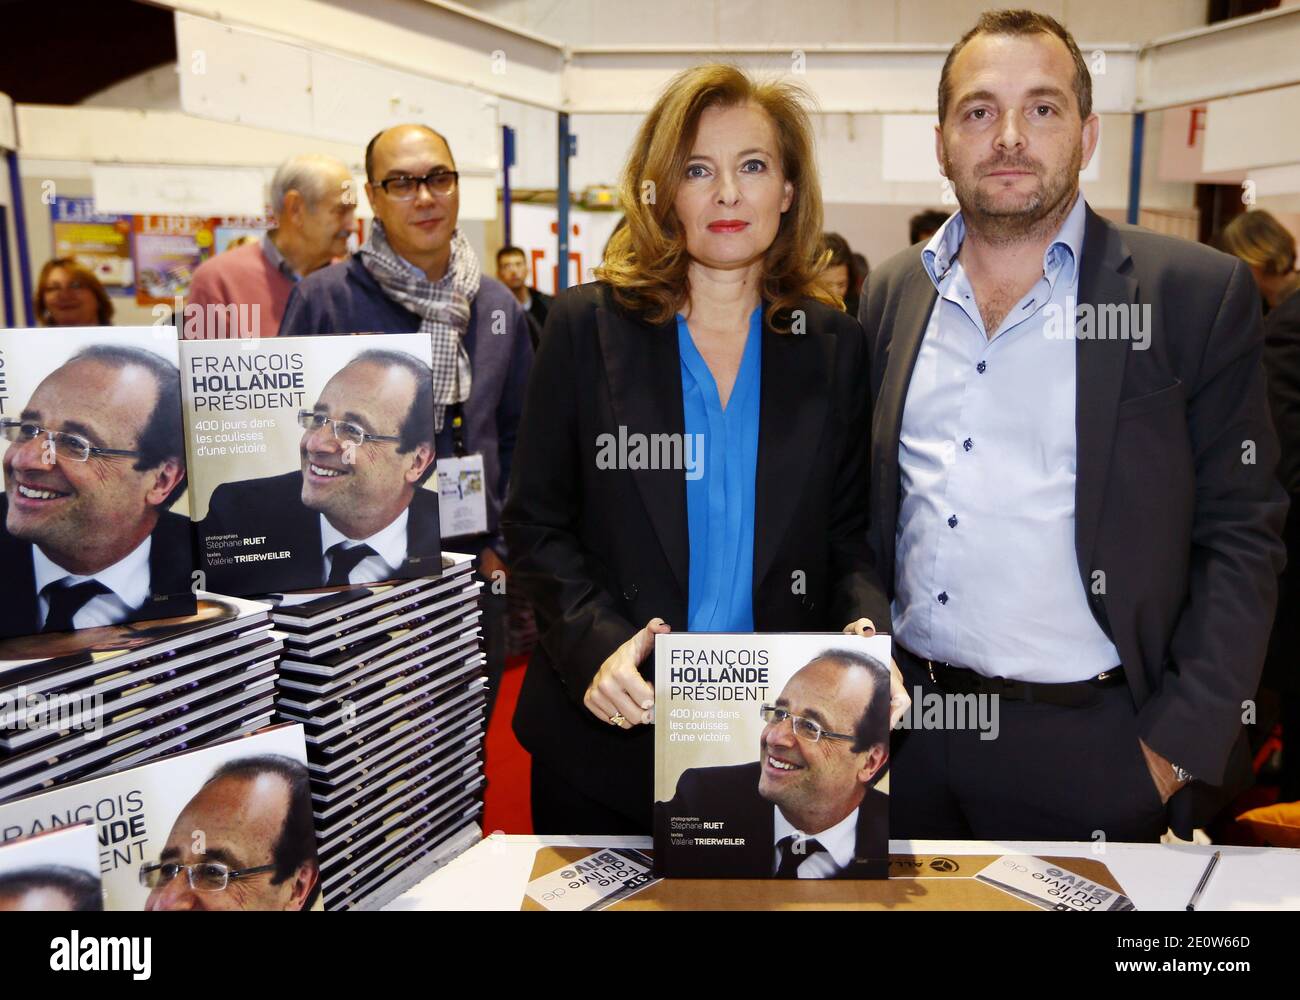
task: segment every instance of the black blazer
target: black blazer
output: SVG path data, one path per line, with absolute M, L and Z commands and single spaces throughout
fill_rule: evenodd
M 685 480 L 682 470 L 600 469 L 596 460 L 600 434 L 685 434 L 681 374 L 675 320 L 653 327 L 619 308 L 604 284 L 593 283 L 570 290 L 554 300 L 528 389 L 510 491 L 502 519 L 514 583 L 533 604 L 539 622 L 539 644 L 532 654 L 514 721 L 515 732 L 527 750 L 590 797 L 623 814 L 648 833 L 651 827 L 653 726 L 619 729 L 594 717 L 582 704 L 583 694 L 604 660 L 655 616 L 679 630 L 686 627 L 689 550 Z M 887 632 L 889 611 L 866 540 L 868 402 L 865 344 L 858 324 L 838 310 L 812 301 L 805 303 L 806 333 L 779 334 L 763 324 L 759 441 L 756 478 L 753 608 L 757 631 L 837 631 L 863 615 Z M 652 661 L 641 668 L 653 683 Z
M 760 762 L 739 765 L 688 769 L 681 774 L 672 801 L 655 803 L 656 872 L 669 877 L 712 877 L 763 878 L 773 876 L 774 842 L 774 805 L 759 795 Z M 883 878 L 888 873 L 888 795 L 869 788 L 859 808 L 854 860 L 834 878 Z M 744 846 L 669 848 L 669 818 L 675 816 L 693 816 L 707 822 L 720 822 L 724 825 L 712 832 L 723 838 L 744 838 Z
M 530 304 L 527 312 L 530 322 L 530 333 L 532 337 L 535 354 L 540 342 L 540 334 L 544 330 L 549 310 L 553 301 L 553 297 L 529 287 Z
M 151 536 L 150 560 L 150 595 L 143 606 L 122 620 L 133 621 L 194 614 L 195 600 L 192 590 L 191 531 L 189 518 L 170 511 L 161 514 Z M 7 497 L 0 493 L 0 636 L 28 635 L 42 631 L 36 587 L 31 543 L 14 537 L 5 526 L 7 518 Z
M 1245 264 L 1202 245 L 1108 222 L 1088 208 L 1079 279 L 1078 303 L 1149 306 L 1152 323 L 1148 350 L 1119 339 L 1077 339 L 1076 568 L 1096 619 L 1118 649 L 1135 702 L 1143 741 L 1200 780 L 1170 801 L 1170 821 L 1185 832 L 1250 778 L 1242 725 L 1243 701 L 1254 698 L 1271 623 L 1283 550 L 1279 536 L 1288 501 L 1273 477 L 1279 450 L 1266 403 L 1258 291 Z M 898 448 L 903 409 L 912 372 L 937 291 L 921 265 L 919 244 L 871 272 L 859 312 L 871 350 L 874 415 L 872 446 L 872 544 L 892 597 L 899 493 Z M 1094 574 L 1104 573 L 1104 593 L 1094 593 Z
M 206 574 L 206 589 L 219 593 L 241 596 L 320 587 L 325 577 L 319 514 L 302 504 L 302 471 L 295 471 L 277 476 L 222 484 L 212 492 L 207 515 L 196 528 L 196 562 Z M 437 576 L 441 571 L 438 496 L 430 490 L 418 487 L 410 505 L 407 527 L 407 559 L 397 571 L 396 577 Z M 288 559 L 209 566 L 205 556 L 204 538 L 224 534 L 267 537 L 255 551 L 288 551 L 295 554 Z
M 1300 504 L 1295 500 L 1300 494 L 1300 291 L 1296 291 L 1270 311 L 1264 320 L 1265 344 L 1265 363 L 1271 412 L 1282 452 L 1277 476 L 1292 501 L 1284 529 L 1284 539 L 1287 551 L 1287 566 L 1279 581 L 1279 597 L 1263 680 L 1265 684 L 1279 691 L 1300 695 L 1300 670 L 1296 667 L 1300 656 Z

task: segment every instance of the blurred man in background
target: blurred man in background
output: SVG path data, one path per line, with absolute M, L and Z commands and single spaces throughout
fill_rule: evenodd
M 512 293 L 523 308 L 529 319 L 530 333 L 534 349 L 538 346 L 552 298 L 527 285 L 528 265 L 525 253 L 520 247 L 506 246 L 497 251 L 497 277 Z
M 184 330 L 188 338 L 277 336 L 288 298 L 297 281 L 347 253 L 347 240 L 354 226 L 356 197 L 350 172 L 342 162 L 322 154 L 306 154 L 289 159 L 278 168 L 271 183 L 271 205 L 277 226 L 253 244 L 241 246 L 210 258 L 196 269 L 187 301 Z

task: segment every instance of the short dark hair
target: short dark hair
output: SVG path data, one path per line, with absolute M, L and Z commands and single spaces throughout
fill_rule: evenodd
M 375 363 L 386 367 L 397 366 L 405 368 L 415 379 L 416 389 L 412 403 L 399 431 L 398 453 L 406 454 L 422 444 L 427 444 L 436 451 L 433 410 L 432 370 L 421 359 L 403 351 L 368 349 L 351 360 L 346 367 L 363 362 Z M 431 461 L 416 485 L 423 485 L 436 469 L 435 463 Z
M 984 12 L 973 28 L 966 32 L 949 51 L 942 68 L 938 91 L 938 121 L 943 124 L 951 95 L 950 70 L 957 55 L 971 39 L 981 34 L 1020 36 L 1045 33 L 1055 36 L 1064 43 L 1074 61 L 1075 75 L 1073 86 L 1081 119 L 1087 119 L 1092 112 L 1092 82 L 1088 68 L 1071 33 L 1052 16 L 1023 9 L 1003 9 Z
M 921 241 L 925 234 L 937 232 L 948 218 L 949 214 L 939 210 L 926 210 L 911 217 L 909 221 L 909 246 Z
M 161 510 L 168 510 L 185 490 L 187 483 L 186 453 L 181 405 L 180 373 L 176 366 L 156 352 L 143 348 L 118 344 L 96 344 L 78 351 L 66 364 L 78 361 L 94 361 L 119 370 L 132 366 L 145 368 L 154 377 L 158 392 L 156 402 L 139 436 L 136 449 L 141 454 L 133 466 L 138 472 L 157 467 L 170 457 L 179 463 L 182 474 L 180 480 L 159 506 Z
M 510 255 L 517 255 L 524 258 L 527 262 L 527 253 L 521 248 L 510 244 L 499 249 L 496 254 L 496 262 L 499 269 L 503 257 Z
M 366 147 L 364 161 L 366 175 L 368 182 L 375 183 L 373 171 L 373 151 L 378 140 L 387 132 L 395 128 L 412 126 L 423 129 L 442 141 L 447 148 L 449 153 L 452 157 L 454 166 L 454 156 L 451 152 L 450 144 L 446 137 L 431 127 L 420 123 L 408 123 L 382 129 L 371 138 Z
M 46 865 L 0 874 L 0 896 L 19 896 L 33 890 L 44 888 L 54 889 L 65 894 L 71 902 L 73 912 L 92 912 L 104 910 L 101 883 L 96 875 L 84 870 L 62 865 Z
M 872 695 L 854 727 L 855 741 L 851 749 L 855 752 L 865 752 L 875 745 L 884 745 L 887 754 L 889 747 L 889 719 L 891 674 L 889 667 L 874 657 L 857 651 L 840 648 L 834 648 L 823 651 L 808 662 L 829 661 L 834 662 L 843 667 L 857 667 L 867 670 L 873 682 Z
M 283 779 L 289 787 L 290 802 L 280 834 L 273 848 L 274 871 L 271 884 L 279 884 L 292 877 L 301 864 L 308 863 L 318 864 L 309 773 L 304 764 L 287 756 L 278 754 L 264 754 L 231 760 L 221 765 L 204 783 L 204 787 L 224 777 L 250 781 L 264 774 L 273 774 Z M 316 883 L 302 909 L 310 910 L 321 892 L 319 868 Z

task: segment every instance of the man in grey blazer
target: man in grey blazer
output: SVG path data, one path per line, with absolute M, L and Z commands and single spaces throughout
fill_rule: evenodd
M 914 246 L 872 272 L 859 309 L 873 358 L 872 543 L 892 603 L 897 657 L 910 691 L 1000 699 L 1001 733 L 990 741 L 971 731 L 917 729 L 896 735 L 891 775 L 892 836 L 1043 840 L 1155 840 L 1171 825 L 1183 837 L 1250 778 L 1242 727 L 1257 685 L 1274 608 L 1286 498 L 1273 477 L 1279 451 L 1266 409 L 1258 296 L 1246 266 L 1203 246 L 1109 223 L 1085 205 L 1077 181 L 1099 138 L 1087 66 L 1069 33 L 1052 18 L 1026 11 L 990 11 L 950 50 L 940 82 L 936 147 L 961 208 L 927 244 Z

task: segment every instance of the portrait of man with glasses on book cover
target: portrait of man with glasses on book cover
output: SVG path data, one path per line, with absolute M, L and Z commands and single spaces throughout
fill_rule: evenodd
M 0 510 L 0 636 L 52 633 L 193 613 L 192 562 L 180 386 L 175 335 L 169 328 L 136 329 L 13 330 L 0 332 L 0 422 L 4 488 Z
M 236 455 L 211 463 L 195 458 L 195 478 L 207 485 L 220 473 L 198 526 L 197 552 L 208 590 L 240 596 L 323 587 L 347 586 L 436 574 L 441 568 L 438 498 L 436 490 L 423 488 L 435 471 L 435 440 L 431 370 L 427 359 L 393 345 L 420 338 L 419 334 L 357 337 L 291 338 L 311 368 L 329 349 L 336 358 L 340 346 L 353 348 L 350 359 L 326 378 L 318 396 L 306 395 L 301 406 L 261 411 L 282 424 L 293 418 L 297 443 L 293 469 L 274 476 L 246 477 L 251 466 Z
M 308 910 L 321 908 L 320 870 L 317 859 L 308 771 L 304 763 L 281 754 L 262 754 L 234 759 L 219 766 L 188 801 L 174 821 L 158 858 L 141 863 L 138 876 L 141 886 L 149 889 L 145 910 Z
M 658 640 L 680 643 L 683 649 L 656 652 L 656 699 L 657 787 L 674 789 L 670 800 L 656 802 L 654 824 L 656 870 L 666 876 L 817 879 L 886 877 L 888 861 L 888 796 L 877 788 L 889 756 L 890 668 L 862 645 L 878 640 L 818 635 L 690 635 Z M 772 666 L 759 674 L 725 666 L 730 660 L 718 656 L 730 644 L 771 648 L 752 660 Z M 744 764 L 720 762 L 754 755 Z

